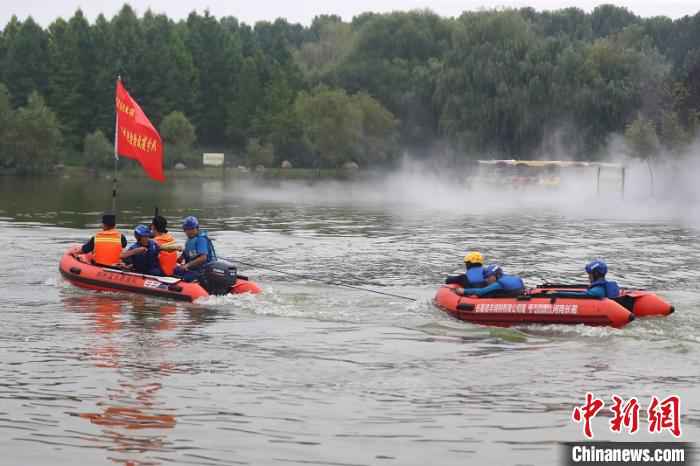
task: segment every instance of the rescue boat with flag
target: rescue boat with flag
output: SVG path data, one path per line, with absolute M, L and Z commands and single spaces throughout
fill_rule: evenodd
M 635 319 L 635 315 L 618 302 L 605 298 L 558 296 L 556 291 L 546 292 L 531 292 L 517 296 L 505 297 L 489 297 L 463 296 L 457 294 L 452 290 L 459 285 L 450 284 L 439 288 L 434 299 L 435 305 L 457 319 L 478 324 L 505 327 L 527 324 L 581 324 L 593 326 L 610 326 L 620 329 Z
M 175 277 L 165 277 L 148 275 L 132 272 L 111 267 L 102 267 L 92 263 L 92 254 L 81 254 L 74 248 L 67 251 L 63 256 L 59 264 L 59 269 L 63 277 L 72 284 L 80 288 L 98 291 L 129 292 L 182 301 L 193 301 L 213 295 L 220 295 L 250 293 L 255 294 L 262 292 L 259 285 L 243 276 L 238 275 L 234 265 L 224 261 L 214 262 L 208 265 L 199 282 L 187 282 Z
M 666 316 L 672 314 L 675 310 L 674 306 L 654 293 L 646 290 L 621 288 L 619 296 L 612 299 L 615 301 L 639 317 Z M 585 291 L 588 287 L 582 284 L 572 285 L 545 283 L 529 291 L 534 294 L 543 293 L 549 293 L 579 291 Z

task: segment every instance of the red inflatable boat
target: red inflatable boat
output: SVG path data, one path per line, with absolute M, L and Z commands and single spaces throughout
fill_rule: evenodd
M 622 288 L 619 297 L 613 299 L 638 317 L 661 316 L 666 316 L 674 312 L 674 306 L 664 300 L 654 293 L 649 291 L 643 290 L 626 289 Z M 587 289 L 587 285 L 571 285 L 549 284 L 543 284 L 529 292 L 535 294 L 545 292 L 570 291 L 583 291 Z
M 196 282 L 192 283 L 185 282 L 176 277 L 163 277 L 147 275 L 125 271 L 114 268 L 108 268 L 94 265 L 91 261 L 91 254 L 76 254 L 69 250 L 62 258 L 59 265 L 59 269 L 63 277 L 76 286 L 87 289 L 99 291 L 124 291 L 190 302 L 200 298 L 209 296 L 208 292 Z M 247 293 L 257 294 L 262 290 L 256 283 L 243 278 L 237 278 L 230 292 L 234 294 Z
M 434 302 L 437 306 L 454 317 L 464 321 L 486 325 L 505 327 L 527 324 L 582 324 L 594 326 L 611 326 L 620 329 L 633 320 L 636 316 L 620 304 L 609 299 L 558 297 L 556 292 L 548 293 L 526 294 L 515 297 L 490 297 L 480 298 L 473 296 L 459 296 L 451 290 L 459 285 L 443 285 L 437 292 Z

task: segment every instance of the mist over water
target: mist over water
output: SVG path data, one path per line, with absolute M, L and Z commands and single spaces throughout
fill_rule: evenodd
M 154 465 L 295 464 L 370 465 L 559 464 L 558 442 L 582 440 L 581 426 L 571 423 L 571 411 L 590 390 L 610 404 L 610 396 L 638 397 L 643 410 L 652 396 L 681 395 L 683 440 L 700 438 L 699 402 L 700 300 L 697 284 L 700 261 L 700 224 L 687 216 L 697 205 L 664 189 L 653 202 L 640 186 L 647 167 L 629 169 L 624 200 L 610 178 L 597 195 L 595 172 L 560 181 L 560 190 L 539 187 L 516 190 L 503 181 L 456 170 L 449 172 L 434 163 L 406 161 L 401 171 L 348 182 L 298 182 L 174 179 L 161 186 L 142 180 L 121 181 L 119 227 L 125 233 L 151 218 L 156 204 L 171 222 L 173 235 L 182 242 L 178 219 L 194 213 L 214 239 L 218 254 L 262 267 L 240 264 L 240 271 L 262 285 L 263 295 L 210 298 L 192 305 L 118 293 L 94 293 L 76 289 L 59 277 L 57 262 L 68 245 L 84 241 L 95 232 L 100 213 L 110 204 L 108 182 L 67 179 L 0 179 L 0 231 L 10 247 L 1 249 L 4 324 L 0 334 L 0 449 L 11 464 L 70 465 L 78 458 L 88 465 Z M 467 249 L 478 249 L 508 272 L 521 274 L 530 287 L 547 280 L 578 282 L 584 279 L 583 264 L 596 256 L 608 260 L 612 278 L 627 286 L 650 288 L 677 306 L 669 318 L 637 320 L 623 329 L 550 326 L 497 329 L 456 321 L 432 306 L 432 297 L 447 273 L 459 271 Z M 593 420 L 596 440 L 674 440 L 669 434 L 611 434 L 606 416 Z M 416 298 L 411 302 L 284 275 L 269 268 Z M 689 174 L 687 189 L 696 193 Z
M 472 164 L 456 169 L 449 169 L 435 162 L 405 158 L 398 171 L 372 175 L 355 182 L 337 181 L 322 181 L 306 184 L 293 181 L 282 181 L 273 185 L 260 184 L 253 181 L 241 183 L 231 196 L 270 202 L 287 202 L 303 205 L 359 206 L 366 208 L 390 210 L 393 214 L 408 216 L 501 214 L 538 211 L 574 218 L 598 218 L 614 220 L 647 222 L 664 221 L 693 226 L 700 225 L 700 186 L 695 179 L 700 170 L 700 158 L 687 156 L 667 164 L 654 166 L 654 191 L 652 195 L 649 171 L 646 163 L 628 159 L 621 163 L 625 166 L 624 183 L 621 169 L 603 167 L 599 181 L 596 168 L 564 168 L 557 174 L 560 180 L 558 186 L 529 185 L 513 186 L 509 179 L 487 176 L 490 168 Z

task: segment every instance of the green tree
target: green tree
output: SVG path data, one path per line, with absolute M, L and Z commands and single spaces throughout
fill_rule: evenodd
M 15 115 L 14 129 L 11 139 L 17 166 L 21 171 L 31 173 L 45 171 L 51 168 L 51 164 L 57 160 L 60 154 L 57 149 L 61 147 L 62 137 L 60 126 L 55 114 L 46 105 L 44 100 L 37 92 L 33 92 L 28 99 L 27 105 L 18 109 Z
M 659 135 L 659 141 L 662 147 L 670 154 L 678 155 L 690 144 L 691 140 L 689 133 L 683 127 L 676 112 L 670 111 L 666 111 L 662 114 Z
M 356 25 L 353 36 L 352 47 L 335 72 L 329 73 L 324 82 L 329 85 L 342 87 L 352 94 L 363 91 L 371 95 L 390 111 L 401 118 L 400 133 L 401 144 L 424 151 L 438 136 L 439 113 L 433 103 L 437 78 L 446 54 L 451 50 L 451 23 L 428 11 L 415 11 L 406 13 L 393 13 L 385 15 L 369 15 L 352 23 Z
M 202 162 L 193 154 L 192 146 L 196 140 L 196 135 L 194 127 L 183 113 L 178 111 L 174 111 L 167 115 L 163 120 L 160 126 L 160 133 L 164 142 L 166 162 L 170 167 L 176 163 L 181 162 L 191 165 L 197 165 Z
M 354 45 L 355 37 L 351 25 L 340 21 L 336 16 L 322 22 L 315 19 L 312 28 L 316 28 L 317 40 L 304 42 L 299 49 L 294 51 L 294 59 L 309 80 L 317 81 L 325 74 L 333 72 L 347 57 Z
M 115 16 L 110 20 L 109 53 L 112 63 L 111 67 L 114 71 L 112 78 L 114 83 L 117 73 L 132 88 L 140 89 L 151 77 L 143 57 L 145 49 L 145 43 L 142 23 L 129 5 L 125 4 Z
M 270 143 L 261 144 L 257 138 L 252 138 L 247 142 L 246 150 L 249 166 L 253 168 L 259 165 L 266 167 L 270 167 L 274 163 L 275 154 L 274 145 Z
M 650 121 L 645 119 L 639 114 L 636 119 L 626 127 L 625 134 L 625 141 L 629 149 L 632 156 L 646 162 L 650 176 L 650 193 L 654 196 L 654 176 L 652 166 L 652 161 L 659 153 L 660 147 L 655 125 Z
M 98 130 L 85 136 L 83 144 L 83 159 L 86 166 L 93 168 L 110 168 L 114 162 L 114 145 L 110 143 L 102 131 Z
M 558 52 L 557 48 L 537 37 L 527 22 L 516 11 L 464 13 L 456 25 L 453 37 L 454 46 L 447 57 L 443 71 L 440 75 L 436 95 L 436 104 L 442 109 L 440 125 L 443 133 L 463 150 L 492 151 L 507 157 L 519 157 L 532 151 L 539 145 L 546 122 L 556 116 L 550 105 L 553 72 L 552 59 Z
M 198 86 L 195 91 L 197 96 L 191 111 L 192 118 L 198 130 L 199 139 L 209 145 L 223 145 L 226 141 L 228 112 L 236 98 L 237 80 L 241 70 L 242 58 L 240 38 L 236 31 L 224 26 L 206 11 L 203 17 L 193 12 L 187 19 L 187 32 L 185 38 L 185 44 L 191 55 L 195 66 L 198 71 Z
M 396 132 L 399 122 L 393 115 L 375 99 L 365 93 L 360 93 L 352 97 L 353 103 L 360 110 L 362 117 L 362 128 L 360 140 L 360 149 L 356 151 L 358 162 L 368 165 L 389 160 L 396 154 L 398 141 Z
M 296 92 L 291 86 L 285 72 L 280 69 L 273 71 L 273 79 L 265 86 L 263 96 L 253 120 L 253 133 L 274 145 L 276 151 L 280 153 L 282 157 L 289 158 L 292 154 L 295 142 L 301 139 L 301 130 L 293 108 Z
M 303 92 L 299 94 L 295 103 L 296 115 L 301 124 L 301 129 L 306 143 L 315 155 L 317 165 L 336 167 L 350 161 L 366 165 L 375 164 L 392 156 L 396 147 L 396 129 L 398 122 L 389 111 L 376 100 L 366 94 L 348 95 L 344 90 L 319 87 L 309 93 Z
M 106 19 L 103 15 L 99 15 L 90 29 L 90 36 L 94 49 L 99 52 L 95 58 L 94 74 L 92 78 L 93 99 L 91 107 L 93 111 L 92 123 L 91 127 L 99 129 L 107 136 L 113 136 L 115 123 L 114 110 L 114 99 L 116 80 L 120 72 L 116 57 L 117 53 L 112 23 Z
M 143 33 L 144 47 L 141 57 L 143 62 L 144 74 L 147 78 L 144 82 L 139 84 L 139 92 L 143 97 L 143 108 L 153 121 L 161 121 L 166 115 L 175 110 L 187 111 L 192 108 L 196 95 L 192 91 L 197 87 L 197 74 L 190 51 L 185 47 L 184 34 L 172 21 L 163 15 L 155 15 L 147 10 L 141 21 Z
M 591 14 L 591 20 L 594 37 L 599 38 L 603 38 L 622 31 L 627 26 L 633 24 L 640 19 L 626 8 L 617 6 L 610 4 L 604 4 L 596 7 Z
M 584 47 L 580 71 L 571 83 L 569 98 L 572 111 L 576 116 L 575 122 L 583 139 L 581 153 L 588 158 L 606 144 L 611 133 L 625 131 L 624 122 L 630 121 L 635 113 L 641 110 L 643 102 L 642 93 L 646 78 L 644 74 L 647 70 L 642 65 L 642 54 L 638 51 L 627 48 L 609 39 L 602 39 Z
M 45 96 L 48 85 L 49 63 L 47 34 L 30 16 L 20 25 L 8 44 L 3 70 L 3 79 L 10 91 L 15 105 L 24 105 L 27 101 L 29 95 L 35 91 Z
M 83 96 L 89 93 L 83 87 L 85 83 L 82 77 L 83 67 L 81 61 L 78 36 L 77 32 L 62 19 L 58 19 L 49 26 L 49 52 L 51 72 L 49 78 L 47 100 L 62 122 L 67 142 L 76 148 L 86 130 L 87 120 L 85 116 L 85 108 L 88 112 L 86 115 L 90 116 L 91 103 L 84 101 Z
M 297 116 L 301 122 L 303 134 L 307 144 L 316 156 L 316 164 L 321 165 L 335 167 L 353 159 L 355 146 L 361 134 L 362 118 L 360 110 L 352 104 L 350 97 L 343 89 L 336 90 L 320 87 L 309 93 L 304 92 L 300 93 L 295 103 L 295 108 Z
M 11 100 L 7 87 L 2 83 L 0 83 L 0 168 L 4 167 L 8 167 L 12 165 L 12 160 L 10 155 L 11 147 L 10 143 L 12 138 L 12 134 L 14 123 L 14 111 L 12 107 Z
M 240 148 L 244 147 L 246 141 L 251 134 L 252 116 L 257 113 L 257 108 L 263 97 L 264 91 L 259 79 L 258 61 L 253 57 L 246 57 L 243 62 L 241 72 L 237 84 L 236 94 L 234 99 L 228 103 L 226 134 L 228 139 L 234 147 Z

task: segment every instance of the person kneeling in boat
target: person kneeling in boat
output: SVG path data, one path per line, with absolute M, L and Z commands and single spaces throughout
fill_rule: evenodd
M 603 260 L 595 260 L 585 265 L 585 270 L 588 274 L 590 285 L 587 291 L 579 292 L 557 292 L 557 296 L 562 297 L 570 296 L 575 297 L 579 297 L 584 296 L 598 298 L 617 298 L 620 294 L 620 290 L 618 284 L 613 281 L 609 281 L 605 278 L 608 271 L 608 266 Z
M 206 264 L 216 260 L 216 255 L 211 241 L 207 236 L 205 232 L 200 231 L 198 221 L 196 217 L 190 216 L 184 219 L 182 227 L 188 239 L 187 240 L 183 253 L 178 260 L 183 265 L 179 265 L 175 268 L 174 275 L 181 278 L 185 281 L 190 282 L 198 279 Z
M 160 276 L 163 275 L 158 259 L 160 248 L 156 242 L 150 238 L 150 229 L 144 225 L 138 225 L 134 231 L 136 242 L 129 247 L 129 249 L 121 253 L 121 259 L 135 272 L 144 274 Z
M 96 265 L 103 266 L 112 267 L 116 265 L 120 262 L 120 255 L 123 248 L 127 246 L 127 241 L 125 236 L 116 229 L 116 215 L 109 213 L 102 215 L 102 231 L 98 232 L 87 242 L 79 249 L 83 254 L 93 252 L 93 261 Z
M 152 220 L 151 229 L 153 240 L 157 243 L 160 248 L 160 252 L 158 256 L 160 267 L 164 275 L 169 276 L 173 275 L 177 263 L 178 255 L 177 251 L 182 251 L 182 247 L 178 245 L 173 237 L 167 230 L 167 219 L 157 214 Z
M 483 267 L 484 259 L 481 253 L 476 251 L 470 251 L 464 258 L 466 273 L 457 275 L 448 276 L 445 281 L 445 284 L 457 284 L 464 288 L 480 288 L 487 285 L 484 275 L 484 269 Z
M 455 293 L 466 296 L 475 295 L 479 297 L 500 296 L 516 296 L 522 293 L 524 286 L 523 280 L 519 276 L 511 275 L 505 275 L 502 269 L 499 265 L 493 264 L 487 267 L 484 271 L 484 276 L 488 286 L 481 288 L 458 288 L 454 289 Z

